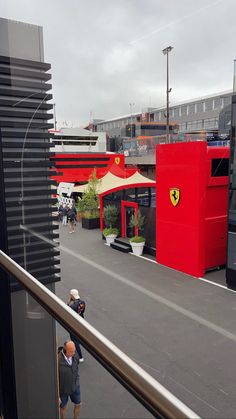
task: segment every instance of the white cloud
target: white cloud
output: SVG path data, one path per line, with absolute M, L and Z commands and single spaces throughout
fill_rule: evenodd
M 161 50 L 168 45 L 175 47 L 170 56 L 170 69 L 171 101 L 175 102 L 228 89 L 232 86 L 233 62 L 235 55 L 235 22 L 236 0 L 157 0 L 69 0 L 50 0 L 47 4 L 41 0 L 0 0 L 0 8 L 3 17 L 43 25 L 44 37 L 45 59 L 52 64 L 53 86 L 54 100 L 57 106 L 57 120 L 72 120 L 76 124 L 88 120 L 91 110 L 94 118 L 99 117 L 109 118 L 129 113 L 129 103 L 135 103 L 135 112 L 146 106 L 162 106 L 165 102 L 166 78 L 166 59 Z

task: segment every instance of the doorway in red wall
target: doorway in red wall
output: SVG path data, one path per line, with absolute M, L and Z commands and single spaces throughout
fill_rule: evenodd
M 138 210 L 138 203 L 134 202 L 131 202 L 122 200 L 121 203 L 121 226 L 122 232 L 121 230 L 122 236 L 123 238 L 127 237 L 128 238 L 138 235 L 138 231 L 137 227 L 133 228 L 129 226 L 130 220 L 132 215 L 137 214 Z

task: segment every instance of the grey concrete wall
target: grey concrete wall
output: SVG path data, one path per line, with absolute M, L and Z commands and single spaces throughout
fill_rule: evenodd
M 25 23 L 6 19 L 0 17 L 0 55 L 43 62 L 44 61 L 43 40 L 43 32 L 42 27 L 35 25 Z

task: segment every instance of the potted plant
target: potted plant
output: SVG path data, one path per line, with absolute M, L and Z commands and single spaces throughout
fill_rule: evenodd
M 107 244 L 110 246 L 110 244 L 114 241 L 117 236 L 119 232 L 119 231 L 115 226 L 117 221 L 118 215 L 118 211 L 116 206 L 114 205 L 106 205 L 108 206 L 104 207 L 103 214 L 104 222 L 106 227 L 104 228 L 103 233 L 103 234 L 106 239 Z
M 89 179 L 88 185 L 86 190 L 78 204 L 81 212 L 82 212 L 82 227 L 89 229 L 99 228 L 100 224 L 99 209 L 99 204 L 98 189 L 100 182 L 96 176 L 96 170 L 95 168 Z
M 133 253 L 138 256 L 141 256 L 143 252 L 143 249 L 145 245 L 145 239 L 143 236 L 139 235 L 139 230 L 140 232 L 143 228 L 145 221 L 145 217 L 141 213 L 139 209 L 137 213 L 132 215 L 130 221 L 129 226 L 133 228 L 137 228 L 138 230 L 138 235 L 133 236 L 130 240 L 130 244 L 132 248 Z

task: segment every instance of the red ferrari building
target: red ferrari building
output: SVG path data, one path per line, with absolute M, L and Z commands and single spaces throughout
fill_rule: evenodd
M 157 165 L 156 172 L 156 192 L 157 196 L 156 205 L 156 261 L 162 264 L 200 278 L 209 269 L 226 264 L 227 217 L 228 205 L 228 181 L 229 159 L 229 147 L 208 147 L 206 141 L 203 142 L 193 142 L 157 145 L 156 156 Z

